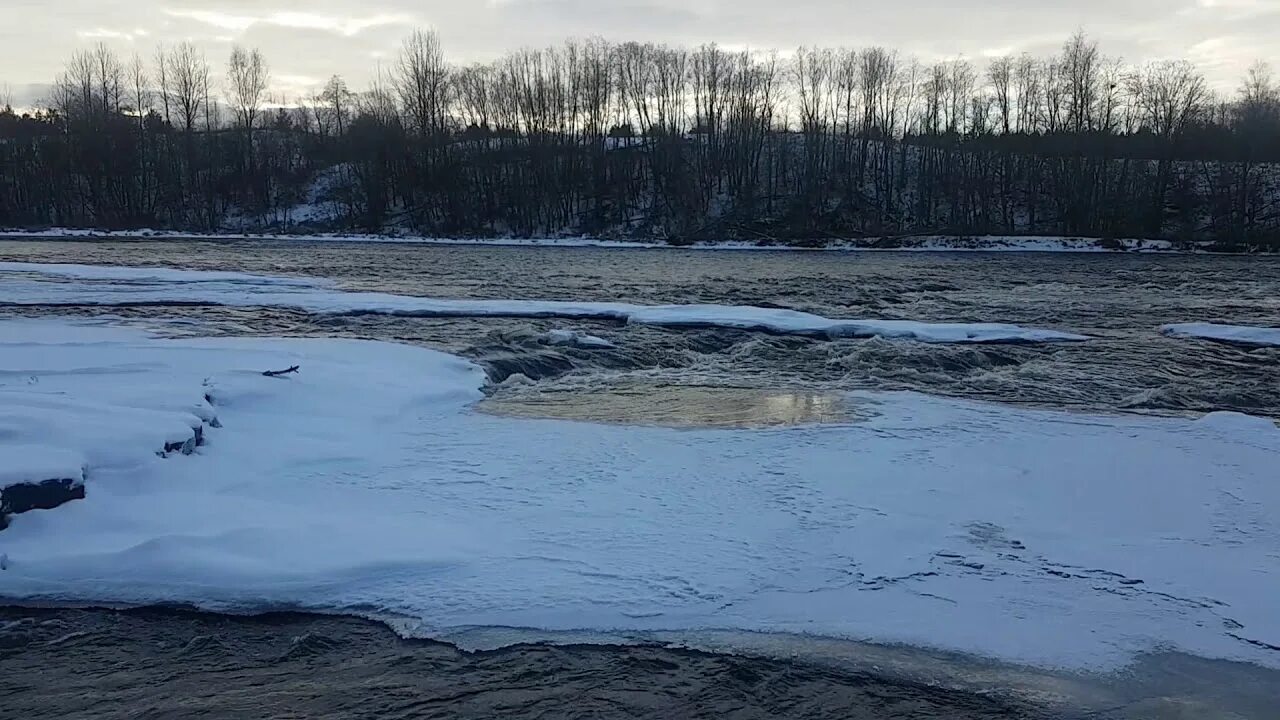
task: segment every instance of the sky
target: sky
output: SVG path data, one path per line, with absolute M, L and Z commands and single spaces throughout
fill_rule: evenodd
M 830 0 L 0 0 L 0 93 L 20 105 L 36 102 L 73 51 L 103 41 L 129 57 L 135 52 L 149 57 L 157 44 L 191 40 L 203 48 L 215 68 L 222 68 L 234 42 L 261 48 L 271 66 L 274 94 L 285 99 L 307 93 L 329 76 L 340 73 L 357 89 L 394 55 L 403 37 L 416 27 L 437 29 L 450 59 L 459 62 L 491 59 L 512 48 L 550 45 L 571 36 L 650 41 L 692 46 L 713 41 L 730 48 L 794 50 L 797 46 L 886 46 L 929 61 L 965 56 L 978 61 L 1001 54 L 1049 54 L 1079 28 L 1098 40 L 1106 53 L 1136 63 L 1165 58 L 1188 58 L 1198 65 L 1215 88 L 1230 93 L 1251 62 L 1265 59 L 1280 68 L 1280 0 Z

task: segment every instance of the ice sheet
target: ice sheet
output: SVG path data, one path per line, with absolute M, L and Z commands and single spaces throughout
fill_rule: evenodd
M 773 430 L 677 430 L 493 417 L 471 411 L 484 373 L 463 360 L 421 348 L 347 340 L 222 339 L 154 340 L 138 332 L 59 321 L 0 321 L 0 365 L 7 379 L 35 375 L 39 383 L 7 382 L 6 393 L 58 387 L 69 399 L 64 418 L 75 434 L 48 433 L 44 440 L 85 456 L 87 499 L 21 516 L 0 537 L 9 568 L 0 573 L 0 595 L 13 598 L 126 602 L 183 601 L 214 609 L 312 608 L 406 617 L 426 636 L 476 625 L 614 631 L 730 629 L 795 632 L 925 645 L 1038 664 L 1097 669 L 1114 666 L 1143 650 L 1166 647 L 1280 667 L 1280 619 L 1273 607 L 1280 590 L 1279 431 L 1270 421 L 1221 413 L 1199 420 L 1096 416 L 1012 408 L 909 394 L 853 394 L 871 419 L 853 424 Z M 139 395 L 163 409 L 208 399 L 223 427 L 206 427 L 207 444 L 193 456 L 157 457 L 149 437 L 123 464 L 94 450 L 114 431 L 111 413 L 82 417 L 81 406 L 133 408 Z M 260 372 L 294 365 L 302 372 L 277 379 Z
M 902 320 L 828 318 L 804 312 L 745 306 L 705 305 L 647 306 L 616 302 L 442 299 L 332 289 L 326 281 L 215 272 L 145 268 L 110 268 L 76 265 L 55 265 L 0 262 L 0 303 L 19 305 L 141 305 L 167 303 L 195 303 L 246 307 L 261 306 L 286 307 L 319 314 L 373 314 L 431 317 L 509 317 L 598 319 L 674 327 L 721 327 L 817 337 L 889 337 L 939 343 L 1029 343 L 1086 341 L 1087 335 L 997 323 L 932 323 Z M 68 278 L 72 281 L 50 281 L 48 277 Z
M 1280 328 L 1204 323 L 1167 324 L 1161 329 L 1165 334 L 1173 337 L 1196 338 L 1238 344 L 1264 346 L 1280 346 Z

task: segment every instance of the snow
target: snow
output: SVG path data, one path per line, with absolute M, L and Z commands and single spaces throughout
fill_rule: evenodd
M 581 236 L 530 238 L 499 237 L 491 238 L 449 238 L 394 234 L 318 232 L 227 232 L 207 233 L 184 231 L 147 229 L 114 231 L 74 228 L 51 228 L 43 230 L 0 229 L 0 239 L 58 239 L 127 241 L 133 240 L 242 241 L 260 240 L 271 241 L 374 243 L 516 247 L 650 249 L 672 247 L 665 243 L 603 239 Z M 309 222 L 316 220 L 316 213 L 324 211 L 312 203 L 303 203 L 289 210 L 290 221 L 295 222 Z M 704 247 L 720 247 L 716 244 Z
M 71 480 L 78 484 L 83 482 L 84 458 L 76 452 L 66 448 L 36 444 L 25 444 L 8 439 L 0 447 L 0 488 L 23 483 L 38 483 L 47 480 Z M 0 418 L 0 423 L 5 423 L 4 419 Z
M 953 343 L 1087 341 L 1087 336 L 994 323 L 928 323 L 900 320 L 838 320 L 802 312 L 751 307 L 708 305 L 640 307 L 628 314 L 629 322 L 676 327 L 703 327 L 710 326 L 762 331 L 781 334 L 834 337 L 876 337 L 910 339 L 926 342 Z
M 58 324 L 7 322 L 5 335 L 0 336 L 0 487 L 56 479 L 83 480 L 86 467 L 111 468 L 124 471 L 149 461 L 169 444 L 181 444 L 193 438 L 195 429 L 214 419 L 214 413 L 204 400 L 200 383 L 178 382 L 165 367 L 134 354 L 134 345 L 126 341 L 135 335 L 89 324 L 73 327 L 95 328 L 94 342 L 87 344 L 61 342 L 68 334 L 65 326 Z
M 368 242 L 408 244 L 519 247 L 646 249 L 686 250 L 783 251 L 966 252 L 1052 252 L 1085 253 L 1126 252 L 1174 254 L 1184 252 L 1204 252 L 1204 244 L 1179 246 L 1168 240 L 1134 238 L 1110 240 L 1064 236 L 966 236 L 928 235 L 893 238 L 894 247 L 876 247 L 886 238 L 824 239 L 820 248 L 781 245 L 763 245 L 758 242 L 739 240 L 700 241 L 692 244 L 675 246 L 661 241 L 618 240 L 581 236 L 541 237 L 444 238 L 398 233 L 383 234 L 328 232 L 228 232 L 206 233 L 146 229 L 117 231 L 70 228 L 50 228 L 45 230 L 0 229 L 0 239 L 99 239 L 116 241 L 157 239 L 207 241 L 235 241 L 252 240 L 318 242 Z M 335 214 L 332 204 L 317 199 L 313 190 L 306 201 L 286 211 L 288 223 L 316 223 Z
M 928 323 L 904 320 L 834 319 L 803 312 L 743 306 L 703 305 L 646 306 L 615 302 L 443 299 L 336 290 L 327 281 L 202 271 L 0 262 L 0 303 L 19 305 L 137 305 L 163 303 L 203 303 L 243 307 L 266 306 L 284 307 L 319 314 L 374 314 L 427 317 L 508 317 L 594 319 L 672 327 L 720 327 L 816 337 L 888 337 L 936 343 L 1026 343 L 1086 341 L 1090 338 L 1079 334 L 996 323 Z M 49 277 L 92 280 L 86 283 L 49 281 Z
M 1109 252 L 1170 253 L 1179 250 L 1175 244 L 1167 240 L 1131 238 L 1105 241 L 1100 238 L 1085 238 L 1065 236 L 916 236 L 902 239 L 902 247 L 893 249 L 904 251 L 951 252 L 1046 252 L 1101 253 Z
M 1240 413 L 1221 411 L 1207 414 L 1197 421 L 1200 426 L 1225 434 L 1232 434 L 1239 433 L 1246 434 L 1275 427 L 1275 423 L 1268 418 L 1256 417 Z
M 49 276 L 70 279 L 124 282 L 142 284 L 223 283 L 243 283 L 252 285 L 310 287 L 328 285 L 325 280 L 267 276 L 225 271 L 195 271 L 157 267 L 127 267 L 96 265 L 23 263 L 18 262 L 0 262 L 0 272 L 29 272 Z
M 354 169 L 350 163 L 340 163 L 319 172 L 308 186 L 305 198 L 298 204 L 285 211 L 286 224 L 319 224 L 334 223 L 341 215 L 341 205 L 335 201 L 343 187 L 348 185 Z
M 1197 338 L 1236 344 L 1264 346 L 1280 346 L 1280 328 L 1246 326 L 1205 323 L 1182 323 L 1162 326 L 1162 333 L 1174 337 Z
M 763 430 L 680 430 L 496 417 L 473 411 L 485 374 L 460 358 L 421 348 L 365 341 L 306 339 L 155 339 L 135 330 L 50 319 L 0 321 L 5 411 L 38 417 L 55 393 L 65 398 L 40 431 L 7 424 L 0 448 L 40 441 L 85 458 L 87 498 L 53 510 L 20 514 L 0 537 L 8 568 L 0 573 L 0 596 L 22 599 L 139 603 L 171 600 L 219 610 L 320 609 L 399 618 L 414 635 L 443 636 L 477 626 L 624 634 L 715 629 L 799 633 L 923 645 L 1035 664 L 1084 669 L 1109 669 L 1148 649 L 1168 648 L 1280 667 L 1280 619 L 1273 602 L 1280 593 L 1279 430 L 1267 420 L 1220 413 L 1198 420 L 1039 411 L 901 393 L 850 394 L 865 420 L 850 424 Z M 119 437 L 115 414 L 206 405 L 222 427 L 205 426 L 207 444 L 191 456 L 156 457 L 155 445 L 169 429 L 156 415 L 148 433 Z M 278 379 L 260 373 L 293 365 L 302 372 Z
M 572 330 L 554 329 L 540 336 L 541 341 L 548 345 L 577 347 L 583 349 L 612 349 L 616 347 L 612 342 L 602 338 Z

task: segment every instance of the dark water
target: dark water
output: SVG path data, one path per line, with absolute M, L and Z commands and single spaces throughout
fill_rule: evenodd
M 706 653 L 659 645 L 521 644 L 467 653 L 450 644 L 400 638 L 384 625 L 354 618 L 281 613 L 242 618 L 158 607 L 127 610 L 0 607 L 0 716 L 7 718 L 530 718 L 828 718 L 881 720 L 1270 720 L 1275 717 L 1274 674 L 1258 668 L 1170 653 L 1142 656 L 1122 675 L 1105 677 L 1062 674 L 982 662 L 906 648 L 810 638 L 759 636 L 763 644 L 751 654 Z
M 257 241 L 205 242 L 2 241 L 0 260 L 165 266 L 330 277 L 348 289 L 449 298 L 615 300 L 639 303 L 716 303 L 788 308 L 830 316 L 943 321 L 1006 322 L 1093 335 L 1089 343 L 1058 345 L 941 345 L 899 340 L 820 340 L 724 330 L 679 330 L 558 320 L 440 319 L 385 317 L 318 317 L 278 309 L 158 308 L 109 311 L 141 318 L 194 317 L 222 332 L 363 337 L 423 343 L 475 358 L 488 367 L 495 386 L 490 410 L 607 420 L 685 423 L 681 418 L 643 417 L 627 401 L 652 405 L 649 391 L 669 401 L 661 406 L 698 405 L 706 397 L 726 411 L 719 424 L 772 424 L 742 406 L 726 407 L 726 393 L 737 393 L 747 406 L 762 406 L 762 398 L 784 396 L 783 404 L 824 400 L 847 389 L 893 389 L 1104 412 L 1196 413 L 1226 409 L 1280 418 L 1280 348 L 1250 348 L 1160 336 L 1161 324 L 1194 321 L 1280 326 L 1280 259 L 1259 257 L 1017 253 L 912 253 L 746 252 L 474 247 Z M 550 328 L 578 328 L 615 342 L 613 351 L 545 346 L 537 336 Z M 815 419 L 795 412 L 796 423 Z
M 127 611 L 0 609 L 0 716 L 16 718 L 402 718 L 760 718 L 780 717 L 879 720 L 1029 720 L 1057 716 L 1029 701 L 799 663 L 718 655 L 656 647 L 565 646 L 517 646 L 472 655 L 440 643 L 401 640 L 383 625 L 347 618 L 289 615 L 237 618 L 151 609 Z

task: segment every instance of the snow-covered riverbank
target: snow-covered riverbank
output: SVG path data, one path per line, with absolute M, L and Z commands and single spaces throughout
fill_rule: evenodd
M 75 228 L 0 229 L 0 239 L 50 239 L 123 241 L 134 240 L 353 242 L 463 246 L 643 249 L 795 251 L 960 252 L 1058 252 L 1081 253 L 1133 252 L 1150 253 L 1200 253 L 1208 251 L 1210 244 L 1180 245 L 1167 240 L 1131 238 L 1109 240 L 1068 236 L 981 236 L 927 235 L 886 238 L 833 238 L 797 246 L 779 242 L 732 240 L 675 245 L 657 240 L 634 240 L 576 237 L 517 238 L 513 237 L 473 238 L 428 237 L 402 233 L 288 232 L 224 232 L 206 233 L 149 229 L 113 231 Z

